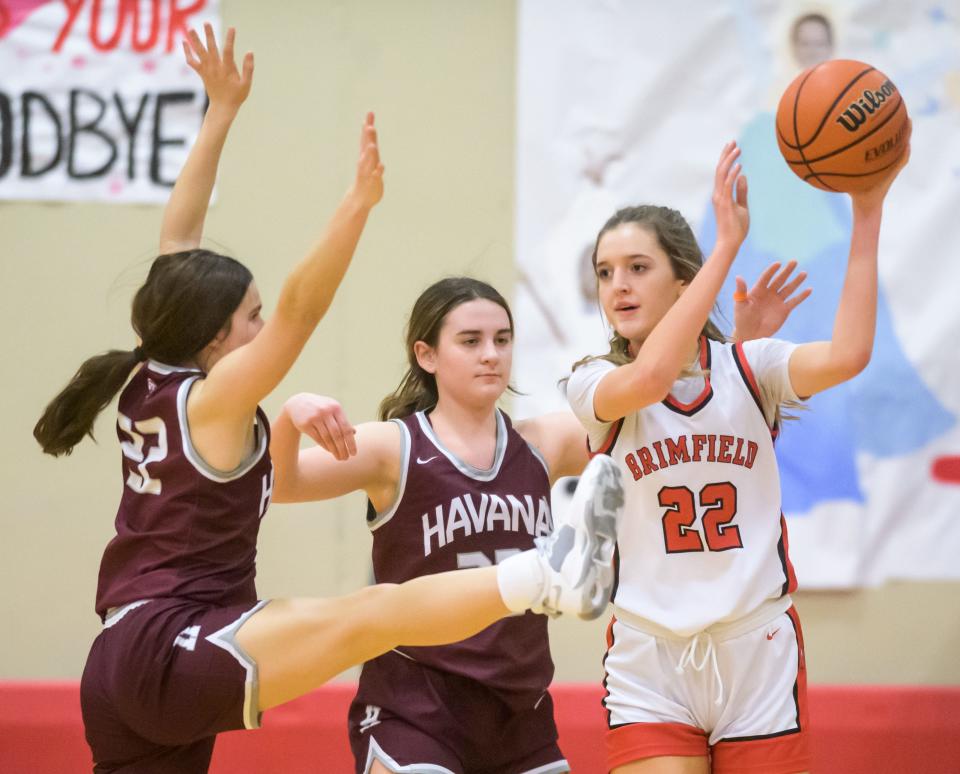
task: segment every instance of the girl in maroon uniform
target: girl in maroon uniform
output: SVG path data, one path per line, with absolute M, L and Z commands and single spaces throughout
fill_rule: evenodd
M 234 62 L 234 30 L 228 31 L 222 56 L 208 24 L 204 41 L 192 30 L 184 47 L 188 64 L 201 75 L 211 102 L 201 130 L 165 210 L 158 257 L 133 301 L 132 323 L 140 343 L 132 350 L 114 350 L 87 360 L 38 421 L 34 434 L 47 454 L 66 454 L 90 432 L 96 417 L 129 378 L 119 400 L 117 431 L 122 449 L 124 489 L 116 520 L 116 535 L 104 551 L 95 606 L 105 625 L 92 647 L 81 682 L 82 711 L 96 771 L 205 772 L 217 732 L 258 726 L 261 712 L 309 691 L 345 669 L 401 645 L 428 646 L 464 639 L 505 616 L 548 602 L 567 610 L 602 609 L 610 590 L 602 568 L 615 540 L 615 509 L 602 507 L 616 494 L 617 479 L 602 466 L 597 501 L 583 504 L 580 520 L 502 565 L 364 589 L 342 598 L 258 601 L 254 584 L 257 531 L 273 492 L 268 422 L 257 404 L 282 380 L 326 310 L 349 263 L 369 213 L 383 195 L 381 166 L 372 114 L 364 123 L 356 178 L 316 246 L 289 275 L 272 319 L 261 320 L 259 295 L 248 270 L 233 259 L 198 248 L 220 153 L 229 129 L 252 84 L 253 58 L 248 53 L 239 71 Z
M 409 367 L 398 389 L 380 404 L 381 421 L 361 424 L 353 431 L 335 400 L 305 393 L 289 399 L 273 425 L 272 455 L 278 472 L 273 498 L 278 502 L 320 500 L 363 489 L 369 498 L 367 521 L 373 535 L 373 564 L 376 581 L 399 582 L 461 568 L 492 565 L 531 546 L 550 526 L 550 486 L 561 477 L 581 474 L 588 460 L 584 431 L 572 412 L 559 412 L 513 423 L 496 405 L 508 387 L 512 358 L 513 322 L 507 302 L 493 287 L 472 278 L 456 277 L 435 282 L 415 303 L 408 326 L 406 344 Z M 348 720 L 357 773 L 392 771 L 483 772 L 551 774 L 570 770 L 558 746 L 548 686 L 553 676 L 545 618 L 529 613 L 496 623 L 467 641 L 441 647 L 397 648 L 365 663 Z M 790 299 L 804 275 L 787 284 L 792 265 L 776 276 L 773 266 L 748 296 L 741 282 L 736 334 L 749 337 L 776 330 L 808 291 Z M 321 446 L 299 451 L 300 433 L 308 434 Z

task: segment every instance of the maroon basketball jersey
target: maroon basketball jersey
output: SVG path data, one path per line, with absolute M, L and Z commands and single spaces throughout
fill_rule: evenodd
M 552 531 L 549 478 L 544 460 L 513 428 L 508 417 L 498 410 L 496 454 L 490 470 L 477 470 L 444 447 L 423 412 L 396 421 L 402 428 L 402 472 L 397 499 L 387 510 L 377 515 L 368 504 L 368 524 L 373 533 L 373 564 L 376 581 L 398 583 L 420 576 L 462 568 L 490 566 L 513 553 L 533 548 L 535 537 Z M 506 618 L 463 642 L 437 647 L 405 647 L 397 650 L 424 665 L 475 679 L 502 693 L 542 694 L 553 677 L 553 665 L 549 651 L 546 616 L 527 614 Z
M 259 524 L 269 503 L 273 484 L 273 470 L 269 454 L 269 422 L 261 409 L 257 408 L 255 451 L 232 472 L 217 471 L 204 462 L 189 439 L 186 411 L 187 396 L 192 385 L 204 375 L 198 370 L 173 367 L 149 361 L 136 373 L 121 394 L 118 409 L 117 431 L 122 451 L 123 492 L 115 523 L 116 535 L 107 546 L 100 567 L 96 609 L 102 618 L 109 608 L 146 598 L 177 597 L 221 605 L 255 602 L 255 558 Z

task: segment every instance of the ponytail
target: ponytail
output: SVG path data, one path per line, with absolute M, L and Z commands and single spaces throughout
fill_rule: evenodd
M 97 417 L 118 392 L 142 358 L 142 352 L 138 348 L 132 351 L 114 350 L 91 357 L 83 363 L 67 385 L 48 405 L 34 428 L 33 433 L 45 453 L 58 456 L 70 453 L 86 434 L 93 438 L 93 426 Z
M 84 362 L 68 384 L 49 404 L 34 428 L 34 436 L 46 453 L 56 456 L 67 454 L 87 435 L 93 436 L 92 429 L 96 418 L 122 387 L 138 363 L 150 356 L 164 363 L 178 365 L 190 362 L 223 330 L 228 333 L 232 315 L 241 302 L 252 279 L 250 271 L 234 259 L 201 248 L 158 256 L 151 266 L 146 282 L 138 290 L 133 300 L 131 320 L 134 331 L 144 343 L 131 351 L 114 350 L 92 357 Z
M 396 390 L 384 398 L 380 404 L 378 411 L 380 421 L 406 416 L 433 408 L 438 403 L 438 393 L 435 376 L 423 370 L 418 364 L 414 364 L 406 372 Z

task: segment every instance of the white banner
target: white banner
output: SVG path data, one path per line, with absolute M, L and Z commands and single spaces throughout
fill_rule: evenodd
M 914 123 L 912 160 L 887 199 L 881 244 L 878 328 L 872 363 L 861 376 L 809 401 L 810 410 L 784 428 L 777 446 L 793 558 L 802 588 L 871 585 L 887 579 L 960 579 L 960 261 L 960 1 L 924 4 L 853 0 L 814 4 L 763 0 L 685 2 L 682 14 L 674 4 L 630 1 L 520 0 L 519 17 L 516 255 L 521 279 L 516 299 L 517 339 L 515 382 L 528 396 L 517 401 L 518 417 L 566 406 L 555 384 L 583 355 L 606 353 L 607 331 L 599 312 L 589 262 L 598 229 L 619 206 L 642 203 L 667 204 L 683 212 L 709 254 L 715 232 L 709 200 L 714 167 L 723 142 L 737 138 L 750 187 L 751 231 L 733 269 L 751 283 L 770 261 L 798 259 L 814 292 L 777 335 L 797 342 L 829 338 L 846 263 L 851 220 L 848 196 L 818 191 L 795 178 L 780 157 L 774 135 L 774 115 L 781 91 L 806 64 L 828 57 L 868 61 L 891 78 L 903 94 Z M 720 299 L 730 329 L 732 278 Z
M 199 77 L 185 65 L 181 42 L 187 30 L 211 21 L 217 29 L 219 0 L 0 0 L 0 199 L 61 200 L 95 200 L 115 202 L 165 202 L 199 128 L 207 101 Z

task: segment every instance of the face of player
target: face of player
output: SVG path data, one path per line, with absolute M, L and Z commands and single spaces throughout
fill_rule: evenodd
M 805 69 L 830 58 L 832 54 L 831 32 L 819 19 L 806 19 L 796 25 L 793 40 L 793 53 L 798 65 Z
M 509 318 L 505 309 L 495 302 L 485 299 L 475 299 L 459 305 L 450 311 L 443 321 L 435 349 L 422 342 L 417 342 L 417 354 L 421 367 L 435 375 L 441 401 L 446 396 L 454 396 L 458 401 L 485 408 L 494 404 L 507 388 L 512 364 L 513 337 Z
M 225 336 L 221 334 L 205 349 L 206 359 L 201 356 L 202 366 L 208 372 L 218 360 L 238 348 L 250 342 L 262 328 L 265 322 L 261 316 L 262 305 L 259 292 L 255 283 L 251 281 L 243 298 L 231 317 L 229 331 Z
M 671 262 L 652 231 L 635 223 L 624 223 L 605 233 L 598 243 L 596 269 L 600 302 L 607 319 L 617 332 L 635 345 L 641 344 L 686 288 L 686 283 L 676 277 Z

